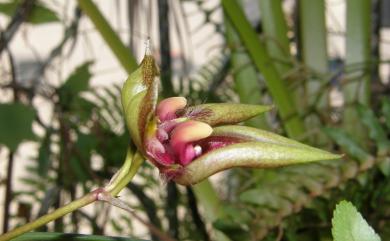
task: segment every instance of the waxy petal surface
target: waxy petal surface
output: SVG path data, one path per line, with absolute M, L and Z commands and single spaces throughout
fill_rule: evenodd
M 182 143 L 186 143 L 196 141 L 207 137 L 212 133 L 213 129 L 207 124 L 202 122 L 190 120 L 179 124 L 172 132 L 171 143 L 173 147 Z
M 156 113 L 160 121 L 165 121 L 171 119 L 176 118 L 176 115 L 175 115 L 177 111 L 183 109 L 187 104 L 187 100 L 183 97 L 172 97 L 162 100 L 158 105 L 156 111 Z

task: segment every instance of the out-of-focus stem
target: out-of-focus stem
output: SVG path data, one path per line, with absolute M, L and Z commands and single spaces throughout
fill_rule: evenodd
M 287 88 L 287 83 L 283 81 L 280 75 L 274 66 L 274 62 L 269 55 L 265 45 L 259 38 L 250 24 L 237 0 L 223 0 L 222 4 L 227 16 L 228 16 L 240 37 L 243 43 L 252 59 L 254 64 L 264 77 L 269 91 L 278 108 L 279 113 L 283 120 L 284 126 L 289 136 L 295 138 L 299 138 L 304 132 L 304 124 L 299 116 L 293 99 L 291 95 L 291 91 Z
M 22 234 L 33 230 L 41 226 L 59 218 L 76 210 L 94 202 L 98 200 L 98 195 L 101 193 L 108 194 L 114 197 L 131 181 L 134 176 L 141 165 L 143 161 L 142 155 L 138 152 L 133 156 L 131 151 L 128 152 L 124 166 L 128 164 L 127 168 L 122 168 L 120 172 L 114 182 L 109 185 L 105 188 L 99 188 L 83 197 L 72 202 L 58 209 L 31 222 L 19 227 L 14 229 L 7 233 L 2 234 L 0 237 L 0 241 L 4 241 L 9 240 L 18 236 Z
M 138 66 L 135 59 L 132 54 L 129 48 L 126 47 L 120 39 L 116 32 L 112 28 L 97 7 L 91 0 L 78 0 L 79 6 L 82 10 L 90 19 L 93 23 L 96 28 L 104 39 L 118 60 L 124 68 L 129 74 L 135 70 Z
M 10 217 L 9 212 L 9 208 L 12 198 L 12 176 L 13 170 L 14 152 L 12 151 L 10 151 L 9 155 L 7 171 L 6 186 L 4 202 L 4 206 L 3 225 L 3 232 L 7 232 L 8 231 L 9 217 Z

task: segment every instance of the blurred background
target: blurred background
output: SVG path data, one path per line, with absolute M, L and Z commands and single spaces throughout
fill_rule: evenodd
M 145 43 L 149 37 L 151 50 L 161 69 L 161 95 L 165 97 L 178 95 L 187 97 L 190 103 L 217 102 L 234 102 L 275 105 L 275 109 L 266 115 L 250 120 L 245 124 L 269 130 L 329 151 L 345 154 L 343 160 L 290 167 L 276 170 L 254 170 L 236 169 L 216 175 L 209 180 L 193 187 L 184 187 L 161 181 L 157 170 L 147 163 L 120 196 L 146 221 L 178 240 L 331 240 L 331 218 L 335 203 L 344 198 L 352 201 L 385 241 L 390 239 L 389 133 L 390 125 L 390 0 L 384 0 L 174 0 L 56 1 L 32 0 L 0 0 L 0 228 L 3 232 L 41 216 L 107 182 L 123 162 L 130 139 L 124 127 L 120 99 L 120 90 L 127 77 L 136 67 L 145 53 Z M 99 203 L 77 211 L 44 227 L 40 231 L 72 232 L 135 237 L 150 240 L 158 240 L 143 224 L 138 222 L 129 214 Z

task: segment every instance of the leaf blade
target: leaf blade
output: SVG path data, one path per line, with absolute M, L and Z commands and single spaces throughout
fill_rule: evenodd
M 332 221 L 332 234 L 335 241 L 380 241 L 380 238 L 364 219 L 362 216 L 353 205 L 353 204 L 347 201 L 341 201 L 336 207 Z

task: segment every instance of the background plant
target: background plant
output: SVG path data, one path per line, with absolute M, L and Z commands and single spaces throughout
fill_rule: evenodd
M 93 62 L 83 63 L 59 83 L 45 81 L 45 74 L 63 59 L 69 57 L 82 35 L 80 24 L 88 17 L 127 73 L 135 68 L 134 55 L 141 55 L 144 38 L 138 36 L 151 34 L 142 23 L 147 16 L 158 16 L 159 37 L 152 39 L 159 48 L 162 79 L 163 95 L 181 94 L 188 97 L 193 103 L 229 101 L 239 101 L 245 103 L 273 103 L 278 110 L 264 118 L 253 119 L 248 124 L 271 130 L 278 130 L 291 137 L 315 146 L 347 154 L 341 162 L 313 164 L 272 171 L 246 170 L 232 170 L 212 186 L 209 181 L 190 188 L 181 188 L 172 183 L 162 188 L 156 174 L 148 164 L 142 167 L 138 180 L 127 187 L 136 200 L 131 201 L 132 207 L 145 215 L 150 223 L 181 240 L 194 240 L 221 239 L 223 234 L 233 240 L 325 240 L 331 237 L 330 227 L 332 211 L 339 200 L 347 199 L 352 201 L 384 240 L 388 237 L 388 203 L 390 103 L 388 95 L 389 88 L 377 69 L 388 62 L 380 51 L 379 44 L 384 41 L 380 34 L 386 27 L 381 9 L 385 9 L 386 1 L 346 0 L 346 32 L 335 32 L 326 26 L 325 15 L 327 7 L 324 0 L 296 1 L 291 15 L 283 10 L 281 1 L 259 0 L 250 3 L 259 3 L 260 18 L 250 23 L 239 1 L 220 1 L 211 6 L 201 1 L 160 1 L 150 9 L 144 1 L 129 1 L 129 48 L 124 47 L 124 39 L 115 37 L 121 30 L 111 31 L 112 20 L 107 24 L 88 1 L 79 1 L 66 19 L 54 5 L 39 1 L 5 1 L 0 4 L 0 12 L 7 17 L 1 24 L 0 50 L 3 76 L 0 83 L 5 97 L 1 108 L 0 139 L 8 170 L 1 176 L 5 188 L 3 229 L 25 222 L 45 213 L 107 181 L 124 159 L 128 138 L 123 126 L 119 101 L 120 84 L 101 87 L 91 87 L 92 68 Z M 210 25 L 226 44 L 218 47 L 218 54 L 209 57 L 192 77 L 186 74 L 181 75 L 172 65 L 170 33 L 181 29 L 179 37 L 184 53 L 191 53 L 190 35 L 177 26 L 186 24 L 185 4 L 191 4 L 204 19 L 197 31 Z M 63 24 L 64 36 L 29 78 L 29 85 L 24 84 L 17 73 L 22 70 L 12 52 L 12 42 L 16 33 L 23 31 L 23 26 L 37 27 L 49 23 Z M 107 234 L 107 228 L 117 233 L 131 233 L 134 223 L 128 214 L 103 219 L 107 212 L 89 212 L 81 210 L 41 230 L 78 232 L 81 223 L 95 234 Z M 18 145 L 24 139 L 33 139 L 38 149 L 37 160 L 24 164 L 29 173 L 19 181 L 12 177 L 12 169 L 19 168 L 20 163 L 14 163 Z M 327 37 L 336 34 L 346 37 L 346 56 L 337 58 L 328 56 Z M 42 97 L 53 106 L 53 113 L 47 126 L 34 101 Z M 30 187 L 23 191 L 12 189 L 12 182 L 22 181 Z M 181 70 L 187 74 L 192 62 L 184 54 Z M 331 97 L 336 92 L 344 98 L 343 105 L 336 105 Z M 216 21 L 213 16 L 223 11 L 225 18 Z M 11 204 L 17 206 L 18 213 L 10 209 Z M 31 132 L 31 123 L 40 128 Z M 118 1 L 115 6 L 122 7 Z

